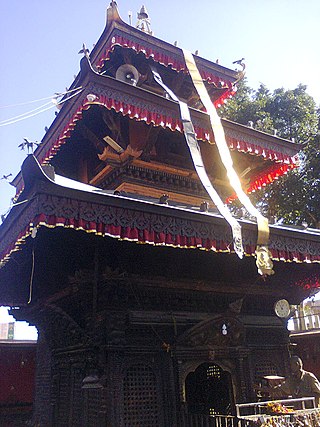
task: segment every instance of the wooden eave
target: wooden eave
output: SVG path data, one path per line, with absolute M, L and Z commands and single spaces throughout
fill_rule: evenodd
M 22 235 L 27 228 L 37 226 L 35 219 L 40 214 L 48 215 L 49 211 L 58 216 L 60 221 L 63 216 L 63 208 L 59 214 L 50 208 L 48 212 L 44 212 L 49 205 L 47 196 L 59 201 L 56 208 L 60 209 L 66 203 L 66 214 L 71 215 L 68 209 L 71 199 L 83 204 L 94 205 L 98 209 L 105 207 L 127 209 L 131 212 L 140 212 L 144 214 L 167 217 L 173 219 L 190 221 L 194 224 L 206 224 L 221 229 L 221 239 L 231 239 L 229 227 L 225 220 L 219 214 L 208 212 L 200 212 L 199 209 L 162 205 L 157 201 L 138 200 L 130 197 L 121 197 L 94 187 L 70 180 L 73 186 L 59 184 L 49 178 L 34 157 L 29 155 L 24 163 L 22 170 L 25 182 L 25 189 L 19 199 L 25 203 L 14 206 L 0 228 L 0 253 L 3 253 L 10 242 L 14 242 L 15 238 Z M 270 250 L 279 251 L 279 260 L 290 261 L 320 262 L 320 234 L 318 230 L 306 230 L 296 227 L 270 225 Z M 257 225 L 251 221 L 239 220 L 242 226 L 245 235 L 244 239 L 248 255 L 253 255 L 255 248 Z M 293 259 L 299 251 L 303 254 L 304 259 Z M 30 236 L 28 230 L 24 236 Z M 40 200 L 43 195 L 44 205 Z M 86 216 L 86 208 L 82 213 Z M 287 256 L 290 252 L 294 257 Z M 78 212 L 76 218 L 82 215 Z M 64 225 L 59 223 L 54 226 Z
M 265 132 L 256 130 L 248 126 L 240 124 L 224 118 L 221 118 L 224 130 L 226 135 L 231 137 L 233 135 L 243 135 L 243 140 L 247 141 L 251 141 L 256 144 L 263 147 L 286 154 L 292 157 L 298 154 L 301 150 L 301 146 L 289 140 L 269 134 Z
M 301 230 L 290 227 L 270 226 L 270 236 L 269 247 L 272 253 L 275 266 L 275 275 L 268 277 L 265 282 L 258 274 L 255 268 L 254 253 L 257 234 L 257 225 L 251 221 L 238 220 L 242 227 L 246 255 L 251 255 L 242 260 L 238 259 L 230 247 L 231 237 L 230 227 L 221 216 L 211 212 L 200 212 L 199 209 L 162 205 L 156 200 L 140 200 L 121 196 L 70 180 L 71 185 L 61 184 L 58 176 L 53 180 L 47 176 L 34 157 L 30 154 L 23 165 L 22 170 L 25 181 L 25 189 L 21 196 L 22 203 L 14 206 L 0 227 L 0 257 L 4 264 L 0 270 L 0 286 L 4 289 L 14 283 L 15 291 L 23 295 L 28 291 L 25 286 L 30 276 L 32 246 L 37 240 L 46 246 L 46 239 L 55 237 L 59 241 L 62 232 L 72 248 L 75 244 L 79 251 L 87 246 L 89 237 L 92 246 L 94 239 L 111 239 L 119 242 L 123 240 L 148 244 L 135 246 L 136 248 L 149 246 L 148 254 L 152 256 L 152 246 L 158 245 L 172 247 L 179 258 L 178 248 L 194 248 L 189 254 L 192 260 L 196 254 L 197 263 L 202 259 L 208 263 L 208 256 L 195 248 L 202 249 L 212 253 L 213 260 L 209 264 L 226 269 L 235 280 L 224 292 L 231 293 L 252 293 L 290 299 L 291 303 L 296 304 L 309 295 L 312 286 L 320 286 L 320 235 L 318 230 Z M 218 292 L 220 288 L 208 277 L 208 284 L 200 289 L 196 282 L 194 290 Z M 184 239 L 184 245 L 180 246 L 177 239 Z M 207 246 L 208 241 L 214 242 L 215 247 Z M 190 288 L 189 284 L 181 284 L 181 288 Z M 150 240 L 152 233 L 152 227 L 155 227 L 153 237 L 154 241 Z M 109 245 L 107 240 L 102 240 L 101 244 Z M 188 240 L 182 235 L 188 233 Z M 197 245 L 191 242 L 197 238 Z M 136 228 L 137 234 L 132 234 Z M 295 255 L 301 258 L 295 260 Z M 75 230 L 70 234 L 70 229 Z
M 127 103 L 129 98 L 135 105 L 139 104 L 145 107 L 149 106 L 150 110 L 161 112 L 175 120 L 180 121 L 179 107 L 177 103 L 164 97 L 149 91 L 123 82 L 111 77 L 99 75 L 88 66 L 86 58 L 83 58 L 81 62 L 82 66 L 78 84 L 82 87 L 82 91 L 65 103 L 43 138 L 40 146 L 36 149 L 35 154 L 40 163 L 47 162 L 46 155 L 54 145 L 59 149 L 59 138 L 63 138 L 64 142 L 68 139 L 62 134 L 65 128 L 70 124 L 70 133 L 73 128 L 72 120 L 77 112 L 85 104 L 87 108 L 95 104 L 100 105 L 98 101 L 92 103 L 86 102 L 86 96 L 91 93 L 95 93 L 99 96 L 103 95 L 108 96 L 113 95 Z M 294 144 L 290 141 L 270 135 L 243 125 L 238 124 L 222 118 L 222 123 L 226 134 L 226 138 L 232 138 L 258 146 L 263 149 L 270 149 L 278 153 L 282 153 L 289 157 L 293 157 L 298 153 L 300 149 L 299 145 Z M 198 127 L 204 129 L 210 134 L 210 126 L 208 116 L 204 113 L 198 110 L 190 108 L 191 114 L 195 128 Z M 12 182 L 13 186 L 18 186 L 21 181 L 19 174 Z M 143 117 L 137 119 L 143 121 Z M 258 154 L 254 152 L 250 154 Z

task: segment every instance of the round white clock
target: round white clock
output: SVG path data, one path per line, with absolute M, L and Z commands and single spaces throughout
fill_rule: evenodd
M 286 318 L 290 316 L 291 308 L 289 302 L 285 299 L 280 299 L 275 303 L 274 308 L 276 315 L 281 318 Z

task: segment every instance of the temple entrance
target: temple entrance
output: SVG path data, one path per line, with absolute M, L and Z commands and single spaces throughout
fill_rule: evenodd
M 230 414 L 231 409 L 232 395 L 231 376 L 229 372 L 222 370 L 222 368 L 215 364 L 209 363 L 203 363 L 194 372 L 190 372 L 187 376 L 185 382 L 186 399 L 188 407 L 188 412 L 194 414 L 212 415 L 217 414 L 221 414 L 225 415 Z

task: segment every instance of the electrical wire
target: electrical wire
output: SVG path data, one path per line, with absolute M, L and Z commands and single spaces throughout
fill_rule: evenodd
M 68 93 L 74 92 L 75 91 L 79 89 L 80 87 L 77 88 L 68 90 L 68 91 L 63 92 L 59 93 L 55 93 L 54 96 L 50 96 L 34 100 L 21 103 L 14 104 L 8 105 L 0 106 L 0 109 L 26 105 L 38 102 L 45 100 L 50 99 L 57 97 L 60 97 Z
M 24 115 L 17 116 L 10 119 L 8 119 L 2 122 L 0 122 L 0 127 L 13 124 L 20 121 L 30 118 L 57 106 L 61 105 L 80 93 L 83 90 L 82 87 L 79 87 L 77 92 L 62 100 L 55 105 L 56 104 L 53 104 L 48 107 L 41 109 L 43 110 L 37 111 L 35 111 L 42 107 L 32 110 Z M 43 107 L 50 103 L 47 103 L 42 106 Z M 33 114 L 28 114 L 31 113 Z
M 54 98 L 54 96 L 49 96 L 51 97 L 46 97 L 30 101 L 20 103 L 12 104 L 11 104 L 0 106 L 0 109 L 9 108 L 11 108 L 21 106 L 27 105 L 38 102 L 43 101 L 45 100 Z
M 34 113 L 24 117 L 13 120 L 7 122 L 2 124 L 0 122 L 0 127 L 1 127 L 13 124 L 26 119 L 33 117 L 50 109 L 55 107 L 55 105 L 52 105 L 48 107 Z
M 20 121 L 34 116 L 50 109 L 62 104 L 70 99 L 75 96 L 82 91 L 82 90 L 81 86 L 79 91 L 64 99 L 56 104 L 50 105 L 50 106 L 39 111 L 35 111 L 42 107 L 32 110 L 24 115 L 17 116 L 10 119 L 5 120 L 4 122 L 0 122 L 0 127 L 15 123 Z M 46 105 L 51 104 L 51 102 L 43 105 L 43 107 Z M 34 112 L 33 114 L 28 114 L 31 113 Z M 23 117 L 20 116 L 25 116 Z
M 34 275 L 35 265 L 35 257 L 34 246 L 32 249 L 32 265 L 30 278 L 29 287 L 29 295 L 28 304 L 30 304 L 32 300 L 33 284 Z
M 20 205 L 31 201 L 35 199 L 37 197 L 35 196 L 29 199 L 22 200 L 22 201 L 11 204 L 10 206 L 5 213 L 0 215 L 0 217 L 2 220 L 3 221 L 4 219 L 13 208 Z
M 0 122 L 0 125 L 11 121 L 24 116 L 29 115 L 29 114 L 41 109 L 44 107 L 46 107 L 48 105 L 57 105 L 50 101 L 40 106 L 25 113 L 23 113 L 17 116 L 13 117 L 9 119 L 4 120 Z

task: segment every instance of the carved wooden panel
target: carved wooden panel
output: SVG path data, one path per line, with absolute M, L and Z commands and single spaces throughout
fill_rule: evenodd
M 269 359 L 264 359 L 266 360 L 260 360 L 256 362 L 255 367 L 255 376 L 254 378 L 256 383 L 261 382 L 261 380 L 264 376 L 271 375 L 279 375 L 279 370 L 277 366 L 273 361 Z
M 243 326 L 239 320 L 234 317 L 228 316 L 219 316 L 219 317 L 201 322 L 190 329 L 180 336 L 178 340 L 179 345 L 190 347 L 208 346 L 212 348 L 216 346 L 222 347 L 229 346 L 236 346 L 240 345 L 244 342 L 245 332 Z

